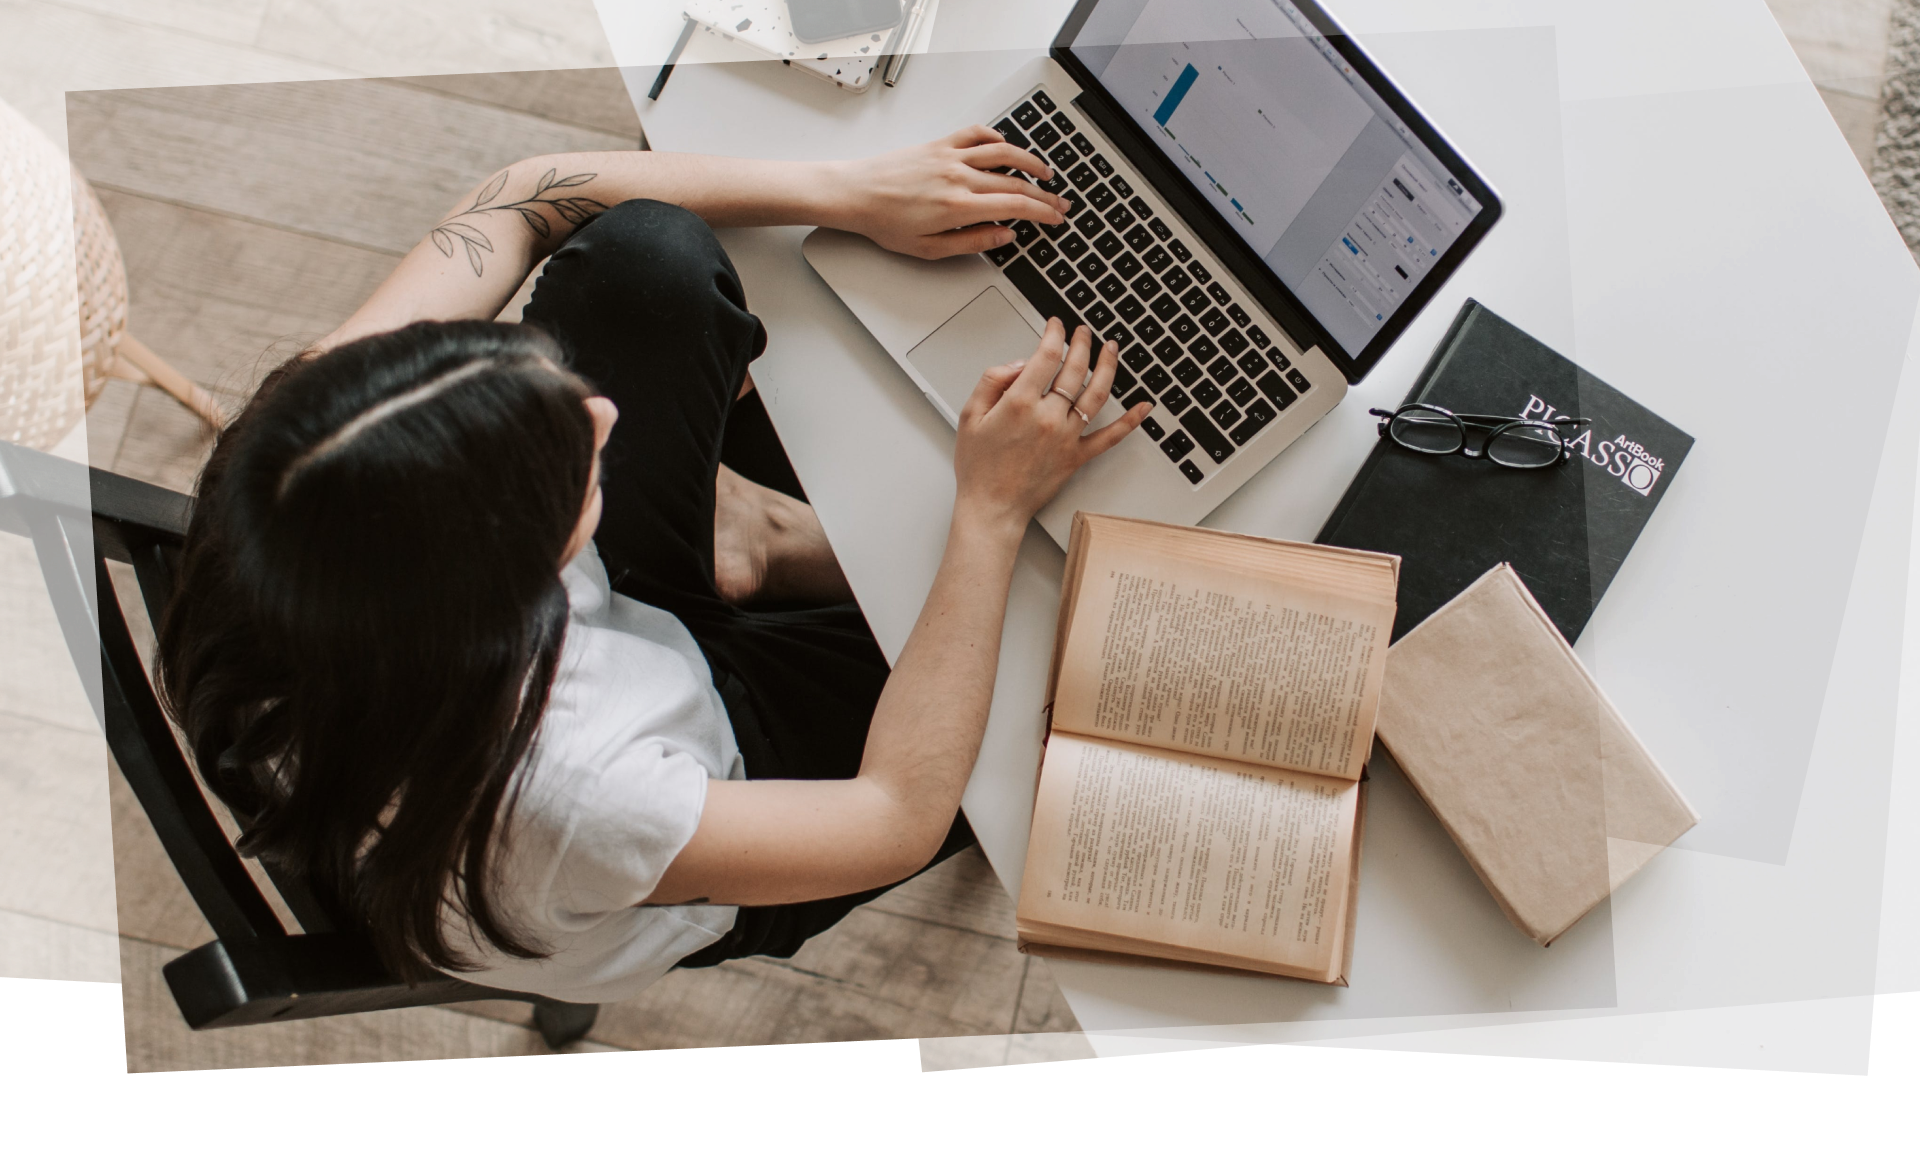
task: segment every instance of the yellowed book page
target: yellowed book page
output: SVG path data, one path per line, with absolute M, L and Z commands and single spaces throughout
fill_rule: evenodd
M 1304 970 L 1333 971 L 1343 957 L 1359 783 L 1202 757 L 1171 758 L 1152 749 L 1055 732 L 1043 763 L 1018 913 L 1021 928 L 1050 925 L 1161 943 L 1218 955 L 1251 957 Z
M 1053 723 L 1058 730 L 1358 780 L 1369 753 L 1395 604 L 1282 584 L 1244 571 L 1224 570 L 1176 556 L 1101 545 L 1097 538 L 1087 549 L 1055 692 Z

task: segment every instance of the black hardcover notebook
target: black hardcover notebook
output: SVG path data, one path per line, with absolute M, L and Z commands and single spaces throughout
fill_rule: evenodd
M 1530 471 L 1502 467 L 1484 459 L 1416 454 L 1382 437 L 1322 529 L 1315 542 L 1403 556 L 1395 641 L 1497 564 L 1510 562 L 1569 642 L 1576 640 L 1692 446 L 1692 437 L 1523 332 L 1474 300 L 1468 300 L 1406 398 L 1464 413 L 1547 419 L 1556 416 L 1588 417 L 1592 422 L 1572 443 L 1575 455 L 1562 464 Z

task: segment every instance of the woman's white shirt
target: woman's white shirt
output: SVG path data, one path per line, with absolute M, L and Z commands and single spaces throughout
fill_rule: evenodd
M 487 966 L 484 971 L 460 974 L 472 982 L 579 1002 L 607 1002 L 629 998 L 732 927 L 737 910 L 731 906 L 640 907 L 700 822 L 708 781 L 743 778 L 744 768 L 729 721 L 703 655 L 686 627 L 672 614 L 611 591 L 604 566 L 591 544 L 561 573 L 571 611 L 563 654 L 518 804 L 509 820 L 498 888 L 506 917 L 553 954 L 534 961 L 505 956 L 474 937 L 463 920 L 450 919 L 448 938 Z

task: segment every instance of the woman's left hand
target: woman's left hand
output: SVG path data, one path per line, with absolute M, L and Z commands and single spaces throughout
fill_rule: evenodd
M 1050 179 L 1052 170 L 1034 154 L 1007 143 L 997 130 L 975 125 L 937 141 L 862 160 L 834 164 L 832 226 L 865 235 L 889 250 L 930 259 L 984 251 L 1013 241 L 1012 230 L 990 221 L 1022 219 L 1048 225 L 1063 222 L 1066 200 L 1013 175 L 994 172 L 996 168 L 1013 168 L 1035 179 Z

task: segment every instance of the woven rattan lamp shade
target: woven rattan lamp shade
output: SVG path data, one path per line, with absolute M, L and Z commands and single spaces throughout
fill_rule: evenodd
M 13 109 L 0 102 L 0 438 L 42 449 L 52 447 L 74 426 L 105 381 L 126 321 L 127 288 L 121 255 L 98 201 L 51 142 Z M 76 276 L 76 214 L 80 221 L 79 270 Z

